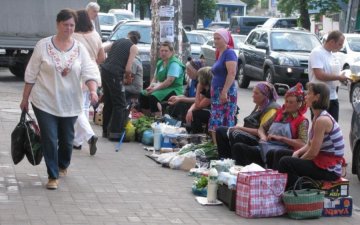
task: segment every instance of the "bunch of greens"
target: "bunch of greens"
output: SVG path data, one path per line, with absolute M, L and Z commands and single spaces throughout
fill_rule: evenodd
M 141 135 L 145 130 L 151 129 L 151 124 L 154 123 L 154 119 L 153 117 L 143 116 L 133 121 L 133 124 L 136 129 L 136 133 Z
M 203 176 L 201 176 L 201 177 L 195 180 L 194 183 L 197 189 L 199 189 L 206 188 L 208 184 L 208 180 L 207 177 Z

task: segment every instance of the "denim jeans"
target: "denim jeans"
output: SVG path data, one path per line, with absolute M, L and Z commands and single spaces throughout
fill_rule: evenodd
M 33 104 L 33 109 L 39 125 L 41 134 L 41 140 L 45 162 L 47 167 L 48 177 L 50 179 L 57 179 L 59 175 L 59 168 L 66 169 L 70 164 L 72 152 L 73 143 L 74 135 L 74 126 L 77 116 L 73 117 L 58 117 L 43 111 L 37 108 Z

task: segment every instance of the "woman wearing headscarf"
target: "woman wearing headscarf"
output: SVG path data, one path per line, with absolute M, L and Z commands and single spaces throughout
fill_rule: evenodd
M 221 126 L 216 129 L 216 136 L 219 158 L 232 158 L 231 150 L 231 146 L 239 142 L 246 143 L 249 145 L 258 145 L 259 139 L 257 131 L 260 125 L 262 125 L 275 115 L 276 111 L 281 106 L 275 101 L 279 98 L 274 87 L 272 84 L 265 82 L 259 82 L 253 89 L 253 101 L 255 104 L 254 110 L 252 111 L 250 115 L 244 118 L 244 126 L 239 126 L 229 127 Z
M 236 161 L 236 164 L 243 165 L 254 163 L 264 166 L 267 162 L 266 158 L 269 151 L 277 151 L 285 149 L 290 150 L 296 150 L 304 146 L 307 141 L 307 134 L 309 123 L 304 114 L 307 109 L 304 100 L 304 93 L 301 85 L 299 82 L 296 86 L 288 90 L 285 95 L 285 102 L 282 108 L 278 109 L 275 115 L 264 124 L 259 127 L 258 131 L 258 135 L 260 139 L 259 146 L 250 146 L 245 143 L 238 143 L 232 146 L 232 154 Z M 272 164 L 271 160 L 269 163 Z
M 198 70 L 204 66 L 204 62 L 202 60 L 194 59 L 190 59 L 186 64 L 185 68 L 186 70 L 186 75 L 188 76 L 189 80 L 187 83 L 187 87 L 186 87 L 184 95 L 178 95 L 180 96 L 175 95 L 171 96 L 168 100 L 168 105 L 167 110 L 170 116 L 171 116 L 185 123 L 185 119 L 187 112 L 191 106 L 195 101 L 196 91 L 197 93 L 198 77 L 198 73 L 197 75 Z
M 237 89 L 234 81 L 236 73 L 237 61 L 237 57 L 233 49 L 234 45 L 232 37 L 227 29 L 217 29 L 214 34 L 214 44 L 216 48 L 216 60 L 212 68 L 213 78 L 211 84 L 211 115 L 208 129 L 211 133 L 214 144 L 216 144 L 215 129 L 220 126 L 228 126 L 230 127 L 235 125 L 235 118 L 237 107 Z

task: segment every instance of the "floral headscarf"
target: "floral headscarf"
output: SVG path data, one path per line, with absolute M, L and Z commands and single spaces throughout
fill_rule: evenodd
M 301 115 L 302 114 L 306 113 L 307 109 L 305 102 L 305 93 L 303 89 L 303 87 L 301 83 L 297 83 L 297 84 L 289 89 L 285 94 L 285 99 L 289 96 L 294 96 L 296 97 L 298 102 L 301 102 L 301 105 L 298 111 Z
M 270 103 L 277 100 L 278 99 L 278 95 L 273 85 L 267 82 L 259 82 L 255 87 L 265 96 L 265 100 L 263 104 L 264 105 L 259 106 L 259 110 L 262 110 L 268 106 L 269 104 Z

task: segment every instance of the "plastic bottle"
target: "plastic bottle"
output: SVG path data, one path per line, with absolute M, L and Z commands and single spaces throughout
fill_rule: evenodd
M 218 173 L 215 167 L 217 165 L 212 165 L 210 171 L 209 169 L 208 178 L 208 182 L 207 195 L 207 199 L 208 203 L 216 203 L 217 197 L 217 185 Z
M 154 149 L 157 151 L 159 151 L 161 147 L 161 139 L 162 135 L 160 125 L 158 121 L 155 125 L 154 130 Z

